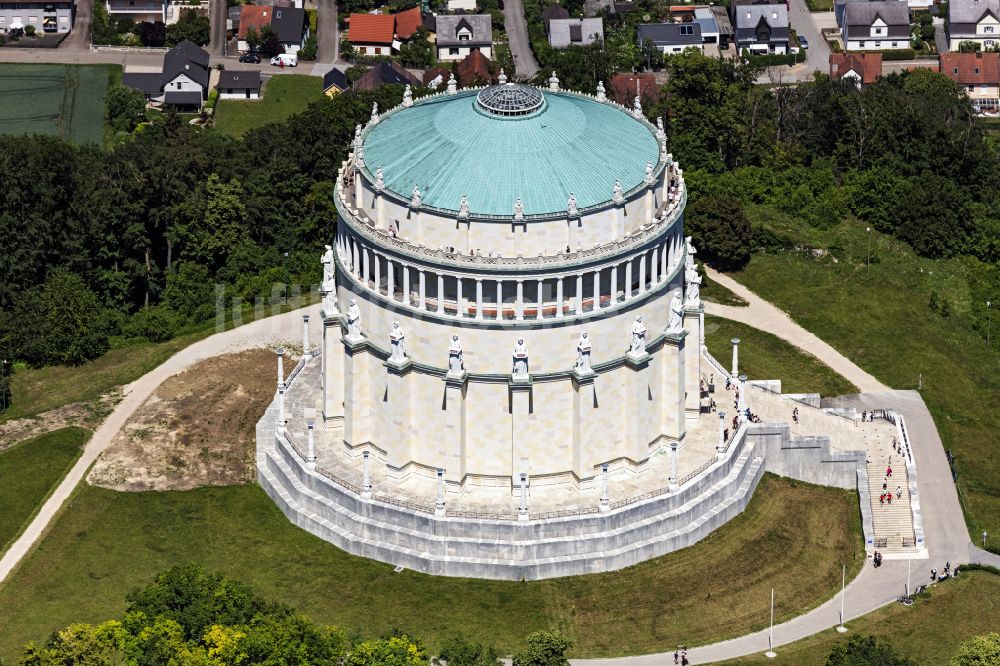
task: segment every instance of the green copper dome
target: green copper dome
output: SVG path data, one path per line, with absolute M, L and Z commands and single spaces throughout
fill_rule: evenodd
M 365 134 L 364 161 L 371 173 L 382 166 L 385 187 L 409 201 L 415 184 L 420 189 L 422 205 L 457 211 L 464 193 L 472 214 L 511 216 L 519 196 L 526 216 L 565 212 L 570 193 L 574 194 L 580 209 L 611 201 L 616 178 L 625 193 L 644 182 L 647 161 L 656 166 L 660 152 L 654 131 L 619 107 L 576 95 L 527 89 L 500 102 L 498 96 L 486 94 L 487 102 L 530 105 L 527 115 L 509 115 L 487 112 L 479 90 L 426 98 L 383 118 Z M 515 87 L 510 84 L 485 89 L 495 91 Z

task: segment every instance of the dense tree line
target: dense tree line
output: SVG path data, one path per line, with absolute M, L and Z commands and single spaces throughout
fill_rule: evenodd
M 169 338 L 177 326 L 212 318 L 217 304 L 270 297 L 274 284 L 312 284 L 319 279 L 317 252 L 332 237 L 335 220 L 333 184 L 357 123 L 367 121 L 374 100 L 384 109 L 401 101 L 400 87 L 387 87 L 378 92 L 324 99 L 288 122 L 258 128 L 239 140 L 188 125 L 175 116 L 139 125 L 128 140 L 109 152 L 94 146 L 77 147 L 54 138 L 0 136 L 0 179 L 8 191 L 0 211 L 0 229 L 5 251 L 0 254 L 0 359 L 15 359 L 37 365 L 82 362 L 102 354 L 116 337 Z M 129 101 L 118 102 L 127 111 L 112 118 L 126 129 L 134 122 Z
M 127 594 L 128 605 L 122 617 L 97 624 L 74 624 L 53 633 L 43 645 L 27 644 L 21 664 L 25 666 L 102 666 L 113 663 L 128 666 L 174 665 L 179 666 L 292 666 L 303 664 L 318 666 L 427 666 L 432 662 L 421 640 L 396 630 L 372 641 L 350 636 L 340 628 L 316 624 L 287 605 L 264 599 L 243 583 L 191 564 L 175 567 L 157 576 L 152 583 Z M 565 666 L 570 642 L 557 632 L 538 632 L 527 637 L 528 648 L 512 656 L 515 666 Z M 498 650 L 457 636 L 444 643 L 440 656 L 450 666 L 500 666 Z

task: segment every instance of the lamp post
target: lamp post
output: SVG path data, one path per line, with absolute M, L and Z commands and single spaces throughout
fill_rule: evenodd
M 984 530 L 982 533 L 983 549 L 985 549 L 987 544 L 987 531 Z
M 991 314 L 991 302 L 987 300 L 986 304 L 987 308 L 987 342 L 986 347 L 988 351 L 990 344 L 990 336 Z
M 867 245 L 866 273 L 866 274 L 870 272 L 870 257 L 871 235 L 871 227 L 866 227 L 867 237 L 868 238 Z

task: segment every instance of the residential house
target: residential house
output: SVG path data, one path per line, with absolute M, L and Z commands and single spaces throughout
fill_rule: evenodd
M 168 6 L 168 0 L 106 0 L 106 8 L 111 19 L 116 20 L 126 18 L 132 19 L 135 23 L 144 22 L 167 22 Z
M 604 39 L 603 24 L 603 18 L 553 18 L 548 21 L 549 28 L 548 39 L 551 47 L 558 50 L 567 48 L 571 46 L 585 46 Z
M 349 89 L 350 85 L 345 72 L 337 68 L 333 68 L 323 76 L 323 89 L 325 96 L 332 97 Z
M 715 20 L 718 33 L 718 41 L 720 49 L 728 49 L 729 43 L 733 41 L 734 33 L 732 23 L 725 7 L 719 6 L 712 6 L 710 9 Z
M 638 25 L 638 42 L 641 48 L 648 40 L 665 55 L 680 53 L 689 48 L 695 48 L 702 51 L 704 42 L 701 32 L 701 25 L 692 22 L 684 23 L 662 23 L 642 24 Z
M 1000 107 L 1000 53 L 994 52 L 962 53 L 954 52 L 939 55 L 940 72 L 953 80 L 964 89 L 978 112 L 996 112 Z
M 859 89 L 864 85 L 869 85 L 874 83 L 881 77 L 882 71 L 883 58 L 881 53 L 840 53 L 834 52 L 830 54 L 829 65 L 829 75 L 832 80 L 851 80 Z
M 787 53 L 789 37 L 789 26 L 787 8 L 785 4 L 739 4 L 731 9 L 734 26 L 734 36 L 738 52 L 745 50 L 754 55 L 763 55 L 772 54 L 779 55 Z
M 29 26 L 33 26 L 38 34 L 47 33 L 65 33 L 70 31 L 74 22 L 75 6 L 73 0 L 60 0 L 56 1 L 48 0 L 0 0 L 0 32 L 12 29 L 23 29 Z
M 376 64 L 356 81 L 353 86 L 353 90 L 374 90 L 385 84 L 409 84 L 413 86 L 419 86 L 422 82 L 396 61 L 381 61 Z
M 570 18 L 569 12 L 562 6 L 558 4 L 551 4 L 543 10 L 542 17 L 546 32 L 548 35 L 550 21 L 554 19 L 566 19 Z
M 492 57 L 492 25 L 490 15 L 450 15 L 438 16 L 436 20 L 437 56 L 439 61 L 461 61 L 473 51 L 478 50 L 488 58 Z
M 247 34 L 252 29 L 259 35 L 265 27 L 270 26 L 274 9 L 274 7 L 258 5 L 245 4 L 241 6 L 239 24 L 237 34 L 237 49 L 241 52 L 245 52 L 250 51 L 250 46 L 246 39 Z
M 472 52 L 456 66 L 456 78 L 461 86 L 466 87 L 487 83 L 492 83 L 494 79 L 492 72 L 492 62 L 478 50 Z
M 220 99 L 259 99 L 261 90 L 261 76 L 259 70 L 224 70 L 220 72 L 218 82 L 216 86 Z
M 275 34 L 279 42 L 284 48 L 284 53 L 296 54 L 304 45 L 309 35 L 309 27 L 305 9 L 294 7 L 273 7 L 270 27 Z
M 975 41 L 981 44 L 983 50 L 998 46 L 1000 38 L 1000 0 L 949 0 L 947 12 L 947 30 L 950 50 L 958 52 L 961 41 Z
M 148 101 L 195 110 L 200 109 L 208 94 L 210 75 L 209 56 L 206 51 L 190 41 L 184 40 L 165 54 L 162 71 L 158 72 L 124 73 L 122 81 L 123 85 L 137 89 L 144 93 Z
M 452 74 L 451 70 L 439 66 L 435 66 L 425 71 L 423 77 L 423 86 L 435 91 L 446 84 Z
M 693 18 L 693 22 L 700 26 L 700 30 L 704 43 L 718 43 L 720 36 L 720 30 L 717 24 L 715 16 L 711 8 L 703 7 L 694 9 Z
M 636 7 L 635 2 L 615 2 L 612 0 L 585 0 L 584 5 L 584 15 L 588 17 L 594 17 L 598 15 L 605 10 L 609 16 L 617 14 L 622 15 L 635 11 Z
M 842 38 L 845 49 L 849 51 L 868 50 L 883 50 L 904 49 L 909 47 L 911 31 L 909 9 L 906 0 L 849 0 L 844 7 L 844 15 L 842 21 Z
M 397 40 L 406 41 L 410 40 L 423 24 L 423 18 L 419 6 L 394 14 L 395 22 L 395 36 Z
M 347 39 L 359 55 L 391 55 L 395 33 L 395 18 L 389 14 L 351 14 Z
M 615 101 L 627 107 L 632 108 L 636 95 L 640 98 L 643 108 L 651 108 L 659 100 L 659 87 L 656 82 L 654 74 L 648 72 L 635 74 L 616 74 L 612 77 L 608 90 L 609 97 Z

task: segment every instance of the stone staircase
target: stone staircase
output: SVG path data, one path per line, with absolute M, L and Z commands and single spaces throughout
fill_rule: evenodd
M 876 550 L 885 555 L 900 555 L 917 553 L 910 500 L 910 494 L 906 467 L 900 455 L 876 451 L 871 452 L 867 466 L 868 482 L 873 519 L 872 523 Z M 890 490 L 893 494 L 892 503 L 880 503 L 880 496 Z M 892 469 L 892 476 L 886 479 L 886 470 L 890 465 Z M 882 490 L 883 483 L 887 484 L 887 490 Z M 897 497 L 897 490 L 901 493 L 901 497 Z

